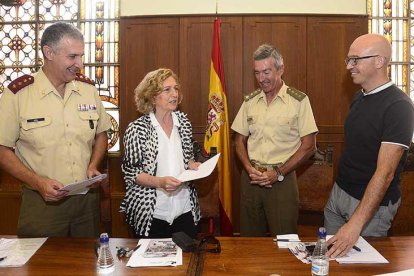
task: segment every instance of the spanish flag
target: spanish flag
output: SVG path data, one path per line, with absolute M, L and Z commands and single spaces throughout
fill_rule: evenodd
M 211 62 L 209 96 L 209 107 L 207 117 L 207 128 L 204 141 L 204 150 L 209 154 L 214 147 L 221 156 L 218 163 L 218 185 L 220 204 L 219 208 L 220 212 L 220 229 L 221 235 L 230 236 L 233 234 L 232 219 L 232 192 L 231 181 L 230 158 L 229 126 L 227 100 L 225 90 L 224 72 L 220 42 L 220 21 L 217 17 L 214 22 L 214 27 Z

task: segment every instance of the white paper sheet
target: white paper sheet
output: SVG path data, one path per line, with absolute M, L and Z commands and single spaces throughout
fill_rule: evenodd
M 197 179 L 206 177 L 211 174 L 214 169 L 215 168 L 217 163 L 220 156 L 220 152 L 214 156 L 200 165 L 197 170 L 186 170 L 183 172 L 178 176 L 176 178 L 183 182 L 189 181 Z
M 127 264 L 128 267 L 137 267 L 160 266 L 175 266 L 182 265 L 182 249 L 173 242 L 171 238 L 166 239 L 140 239 L 138 243 L 140 246 L 132 255 L 129 260 Z
M 80 194 L 85 194 L 89 191 L 89 187 L 94 183 L 102 180 L 106 178 L 108 174 L 101 174 L 83 181 L 75 182 L 67 185 L 58 190 L 62 191 L 66 191 L 70 192 L 66 196 Z
M 5 257 L 0 263 L 0 267 L 19 267 L 24 265 L 43 244 L 48 238 L 24 238 L 10 239 L 0 238 L 0 257 Z
M 362 251 L 359 251 L 352 249 L 348 252 L 346 256 L 329 260 L 335 260 L 339 263 L 344 263 L 342 264 L 351 263 L 389 263 L 381 254 L 362 237 L 360 237 L 355 245 Z M 315 242 L 311 243 L 295 242 L 289 242 L 288 245 L 289 250 L 300 260 L 305 263 L 311 263 L 311 256 L 307 249 L 306 250 L 306 245 L 315 244 Z M 333 235 L 328 235 L 326 240 L 329 240 Z
M 387 259 L 386 259 L 372 246 L 362 237 L 359 238 L 355 245 L 362 250 L 360 252 L 354 249 L 352 249 L 348 252 L 346 256 L 337 258 L 335 260 L 339 263 L 389 263 Z M 329 240 L 332 236 L 328 234 L 327 239 Z
M 273 240 L 278 243 L 277 244 L 279 248 L 287 248 L 289 247 L 289 243 L 294 242 L 300 242 L 300 240 L 297 234 L 285 234 L 283 235 L 277 235 Z

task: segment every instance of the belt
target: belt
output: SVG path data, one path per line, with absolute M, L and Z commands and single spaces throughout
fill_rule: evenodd
M 252 160 L 251 161 L 252 167 L 253 167 L 257 170 L 261 172 L 269 171 L 274 170 L 276 170 L 277 172 L 277 168 L 283 163 L 273 164 L 263 164 L 256 162 L 258 161 Z

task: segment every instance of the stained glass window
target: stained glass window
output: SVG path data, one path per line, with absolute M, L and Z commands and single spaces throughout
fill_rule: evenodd
M 109 141 L 108 149 L 110 153 L 119 153 L 119 47 L 119 0 L 0 0 L 0 95 L 11 81 L 25 74 L 31 74 L 37 71 L 43 64 L 43 57 L 40 50 L 40 39 L 45 28 L 56 21 L 65 21 L 73 24 L 82 30 L 85 40 L 84 69 L 82 73 L 94 80 L 100 96 L 107 111 L 110 116 L 112 124 L 111 130 L 108 131 Z
M 389 72 L 390 76 L 394 83 L 410 96 L 414 102 L 414 58 L 412 55 L 414 52 L 414 22 L 411 18 L 414 14 L 413 6 L 414 0 L 367 0 L 367 5 L 369 17 L 369 32 L 376 33 L 386 36 L 392 45 L 392 59 Z

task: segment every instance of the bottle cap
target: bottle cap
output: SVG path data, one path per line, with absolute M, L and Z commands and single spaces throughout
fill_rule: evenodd
M 318 236 L 322 238 L 326 238 L 327 234 L 326 229 L 324 227 L 320 227 L 318 231 Z
M 107 233 L 101 233 L 100 238 L 100 242 L 102 243 L 106 243 L 104 242 L 108 243 L 109 241 L 109 237 Z

